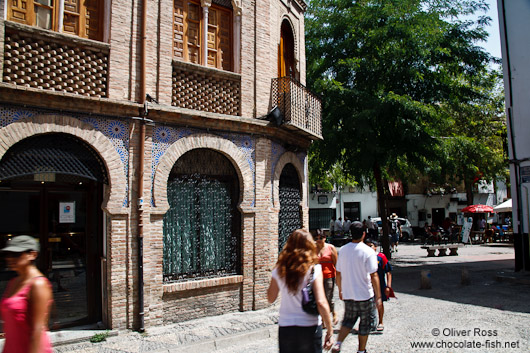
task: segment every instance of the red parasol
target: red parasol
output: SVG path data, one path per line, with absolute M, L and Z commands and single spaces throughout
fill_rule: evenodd
M 492 213 L 494 212 L 492 207 L 490 206 L 479 204 L 475 205 L 472 205 L 468 206 L 463 209 L 462 210 L 463 213 Z

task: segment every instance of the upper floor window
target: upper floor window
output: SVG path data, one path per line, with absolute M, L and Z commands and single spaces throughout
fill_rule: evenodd
M 295 64 L 295 46 L 294 35 L 291 27 L 288 21 L 284 20 L 281 26 L 281 32 L 279 48 L 278 73 L 279 78 L 280 77 L 290 76 L 298 79 Z
M 103 4 L 103 0 L 7 0 L 7 20 L 13 21 L 50 30 L 72 34 L 81 37 L 96 40 L 102 40 L 103 34 L 102 24 Z
M 207 15 L 198 0 L 174 0 L 173 41 L 173 57 L 184 61 L 230 71 L 233 71 L 232 44 L 232 10 L 224 7 L 213 4 L 207 9 Z M 205 23 L 205 16 L 207 16 L 207 25 Z

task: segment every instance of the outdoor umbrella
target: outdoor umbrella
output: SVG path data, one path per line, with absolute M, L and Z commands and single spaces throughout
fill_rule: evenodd
M 512 199 L 508 199 L 508 200 L 498 205 L 493 208 L 494 212 L 499 212 L 497 213 L 504 212 L 512 212 Z
M 493 212 L 493 208 L 490 206 L 479 204 L 475 205 L 472 205 L 468 206 L 463 209 L 462 210 L 463 213 L 491 213 Z

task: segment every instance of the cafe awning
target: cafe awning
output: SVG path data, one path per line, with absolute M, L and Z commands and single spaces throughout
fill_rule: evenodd
M 501 212 L 512 212 L 512 199 L 509 199 L 504 202 L 498 205 L 493 208 L 494 212 L 500 213 Z

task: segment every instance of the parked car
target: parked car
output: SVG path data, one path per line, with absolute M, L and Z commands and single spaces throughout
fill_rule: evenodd
M 414 239 L 414 235 L 410 221 L 407 219 L 398 217 L 399 222 L 401 223 L 402 237 L 402 241 L 413 241 Z M 372 221 L 377 223 L 378 226 L 379 234 L 382 234 L 382 222 L 380 217 L 373 217 Z

